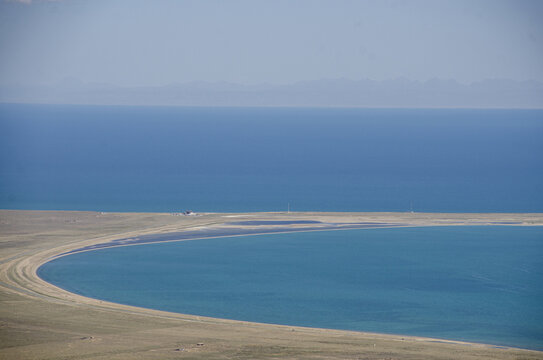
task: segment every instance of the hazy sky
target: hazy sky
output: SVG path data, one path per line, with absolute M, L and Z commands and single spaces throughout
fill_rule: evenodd
M 456 0 L 448 1 L 394 1 L 292 0 L 246 1 L 120 0 L 0 1 L 0 84 L 40 84 L 56 82 L 71 76 L 87 82 L 106 82 L 119 85 L 162 85 L 179 82 L 198 81 L 224 81 L 242 83 L 286 83 L 327 78 L 368 79 L 381 80 L 402 77 L 414 80 L 441 78 L 470 82 L 488 78 L 502 78 L 543 81 L 543 1 Z

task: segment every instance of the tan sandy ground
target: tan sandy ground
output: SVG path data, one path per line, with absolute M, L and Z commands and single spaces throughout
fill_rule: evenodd
M 543 352 L 507 348 L 503 349 L 486 345 L 440 341 L 424 338 L 270 325 L 207 318 L 156 311 L 103 302 L 71 294 L 42 281 L 34 274 L 38 266 L 54 255 L 83 246 L 139 234 L 178 231 L 207 227 L 228 227 L 225 222 L 249 220 L 317 220 L 330 223 L 374 222 L 399 223 L 412 226 L 480 224 L 517 221 L 525 225 L 543 225 L 543 214 L 427 214 L 395 213 L 304 213 L 204 214 L 200 216 L 174 216 L 170 214 L 112 213 L 41 211 L 0 211 L 0 359 L 286 359 L 543 359 Z

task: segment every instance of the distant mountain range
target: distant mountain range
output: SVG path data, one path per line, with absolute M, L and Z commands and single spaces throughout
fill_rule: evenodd
M 371 107 L 428 108 L 451 107 L 482 108 L 543 108 L 543 83 L 534 81 L 518 81 L 499 79 L 464 84 L 451 80 L 435 79 L 423 82 L 401 79 L 381 81 L 367 80 L 351 80 L 341 79 L 308 81 L 285 85 L 245 85 L 223 82 L 193 82 L 152 87 L 124 87 L 101 83 L 85 83 L 75 79 L 68 79 L 50 86 L 0 86 L 0 102 L 7 103 L 95 104 L 106 105 L 160 105 L 183 106 L 278 106 L 305 107 Z

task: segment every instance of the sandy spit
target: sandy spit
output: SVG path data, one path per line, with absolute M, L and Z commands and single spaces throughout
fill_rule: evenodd
M 0 210 L 0 359 L 180 359 L 327 359 L 543 359 L 543 352 L 426 338 L 262 324 L 170 313 L 105 302 L 72 294 L 43 281 L 35 273 L 39 266 L 59 254 L 84 247 L 149 234 L 161 234 L 206 231 L 247 231 L 255 233 L 274 231 L 341 229 L 363 224 L 393 224 L 397 226 L 440 226 L 466 225 L 543 226 L 543 214 L 336 213 L 305 213 L 197 214 L 193 216 L 153 213 L 114 213 L 55 211 L 24 211 Z

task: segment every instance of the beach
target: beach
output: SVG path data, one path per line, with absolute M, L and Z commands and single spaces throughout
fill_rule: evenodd
M 156 241 L 176 241 L 212 237 L 287 232 L 411 226 L 451 226 L 474 225 L 543 226 L 543 214 L 463 213 L 324 213 L 320 212 L 268 213 L 211 213 L 184 215 L 180 213 L 109 213 L 93 212 L 0 210 L 0 282 L 1 316 L 0 357 L 8 359 L 56 359 L 79 358 L 100 359 L 237 358 L 273 358 L 320 359 L 324 358 L 397 359 L 474 359 L 484 357 L 496 359 L 543 359 L 543 352 L 426 338 L 263 324 L 179 314 L 110 303 L 73 294 L 45 282 L 36 275 L 37 268 L 50 259 L 77 251 L 87 251 L 101 247 L 126 246 Z

